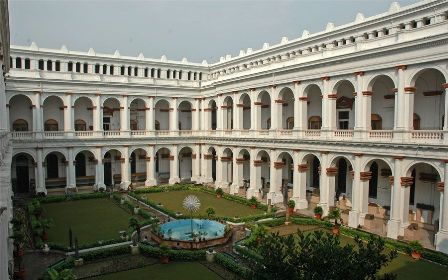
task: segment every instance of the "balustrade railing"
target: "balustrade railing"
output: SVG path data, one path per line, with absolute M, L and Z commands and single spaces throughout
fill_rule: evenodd
M 114 137 L 119 136 L 121 135 L 121 131 L 103 131 L 103 136 L 106 137 Z
M 373 131 L 369 131 L 369 138 L 377 139 L 382 140 L 389 140 L 393 139 L 393 131 L 391 130 L 371 130 Z
M 192 130 L 180 130 L 179 133 L 179 135 L 184 136 L 190 136 L 194 133 L 193 132 Z
M 319 129 L 312 129 L 308 130 L 305 130 L 305 137 L 312 138 L 319 138 L 321 135 L 321 130 Z
M 14 139 L 30 139 L 34 138 L 35 134 L 34 132 L 30 131 L 12 131 L 14 132 L 10 132 L 11 138 Z
M 335 130 L 333 136 L 337 138 L 352 138 L 354 134 L 354 131 L 352 130 Z
M 442 140 L 443 138 L 443 131 L 437 130 L 415 130 L 411 132 L 411 137 L 412 139 L 425 140 Z
M 63 131 L 44 131 L 43 134 L 44 138 L 49 139 L 59 138 L 63 138 L 65 136 L 65 132 Z

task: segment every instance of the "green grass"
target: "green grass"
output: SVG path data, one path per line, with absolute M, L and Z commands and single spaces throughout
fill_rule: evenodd
M 119 238 L 119 231 L 128 229 L 130 213 L 121 208 L 110 199 L 85 199 L 87 200 L 70 201 L 54 203 L 42 204 L 45 217 L 53 219 L 54 223 L 48 232 L 49 238 L 49 242 L 67 246 L 69 245 L 68 236 L 68 231 L 71 226 L 73 235 L 77 237 L 79 245 L 90 244 L 100 240 L 107 240 Z
M 96 277 L 90 279 L 99 280 L 119 280 L 123 279 L 130 280 L 141 280 L 145 279 L 158 280 L 164 280 L 181 279 L 186 280 L 201 279 L 208 280 L 221 279 L 220 277 L 199 263 L 187 262 L 179 262 L 162 265 L 163 264 L 157 264 L 140 268 Z
M 397 257 L 386 267 L 382 268 L 380 271 L 381 274 L 388 273 L 393 273 L 397 274 L 399 280 L 419 280 L 423 279 L 428 280 L 435 280 L 448 279 L 448 268 L 441 265 L 424 260 L 416 261 L 409 256 L 401 253 L 399 253 Z M 318 226 L 302 225 L 293 225 L 287 226 L 282 225 L 275 227 L 269 228 L 269 232 L 277 232 L 281 235 L 286 235 L 296 233 L 298 228 L 305 233 L 323 229 Z M 354 239 L 346 236 L 340 235 L 341 245 L 344 246 L 348 244 L 356 245 Z
M 156 203 L 162 203 L 164 208 L 187 215 L 190 215 L 182 206 L 182 202 L 187 195 L 196 195 L 199 199 L 201 203 L 200 209 L 196 214 L 202 215 L 206 215 L 206 209 L 210 207 L 214 208 L 217 216 L 240 217 L 265 213 L 261 210 L 257 209 L 253 209 L 248 206 L 222 198 L 218 198 L 215 196 L 204 192 L 185 190 L 180 191 L 175 191 L 143 194 L 139 196 Z

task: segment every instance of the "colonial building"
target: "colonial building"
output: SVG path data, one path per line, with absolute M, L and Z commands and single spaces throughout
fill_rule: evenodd
M 295 200 L 297 209 L 305 212 L 319 204 L 327 214 L 330 207 L 339 206 L 346 214 L 345 222 L 352 227 L 361 226 L 378 234 L 393 238 L 418 239 L 425 245 L 448 253 L 448 188 L 444 188 L 448 175 L 448 67 L 448 2 L 444 0 L 426 1 L 403 7 L 393 3 L 387 12 L 370 17 L 357 14 L 353 22 L 340 26 L 329 23 L 324 31 L 313 34 L 306 31 L 297 39 L 282 38 L 280 43 L 270 46 L 266 42 L 260 50 L 244 49 L 235 58 L 228 55 L 211 64 L 169 60 L 164 56 L 160 59 L 122 56 L 117 50 L 113 55 L 96 53 L 92 48 L 87 52 L 39 48 L 34 42 L 29 46 L 11 46 L 10 70 L 7 76 L 5 114 L 13 148 L 11 171 L 14 194 L 45 194 L 75 191 L 91 191 L 106 187 L 118 189 L 191 181 L 210 184 L 249 198 L 253 196 L 266 203 L 282 204 L 289 199 Z
M 10 49 L 9 26 L 9 22 L 8 5 L 7 1 L 0 1 L 0 109 L 0 195 L 0 280 L 9 279 L 9 269 L 12 268 L 12 254 L 13 250 L 12 241 L 9 237 L 12 233 L 12 229 L 10 226 L 10 222 L 13 216 L 11 197 L 13 196 L 11 185 L 11 164 L 12 148 L 9 142 L 7 121 L 8 117 L 5 108 L 6 103 L 5 88 L 5 76 L 9 70 L 9 53 Z

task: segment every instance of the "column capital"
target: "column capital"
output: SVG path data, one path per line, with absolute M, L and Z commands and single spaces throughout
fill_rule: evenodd
M 413 184 L 414 178 L 412 177 L 401 177 L 400 179 L 400 183 L 402 187 L 409 187 Z
M 338 168 L 336 167 L 328 167 L 330 168 L 326 168 L 326 175 L 329 176 L 336 176 L 338 171 Z

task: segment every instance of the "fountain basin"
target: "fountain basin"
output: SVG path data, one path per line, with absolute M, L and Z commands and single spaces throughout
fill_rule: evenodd
M 173 248 L 192 249 L 201 249 L 226 243 L 232 235 L 231 231 L 226 231 L 226 226 L 216 221 L 203 219 L 183 219 L 161 224 L 160 229 L 158 232 L 152 232 L 152 239 L 159 243 L 163 243 Z M 191 227 L 193 221 L 193 236 L 191 233 Z

